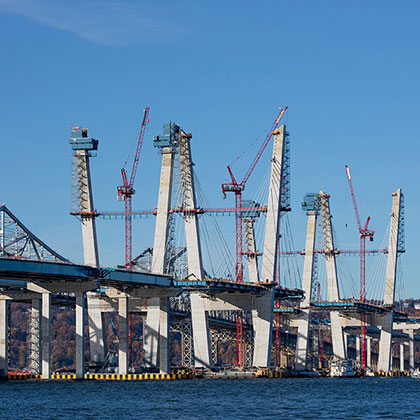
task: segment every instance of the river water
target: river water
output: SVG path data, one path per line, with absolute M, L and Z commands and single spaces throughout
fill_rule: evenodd
M 332 419 L 420 419 L 420 380 L 408 378 L 285 378 L 277 379 L 197 380 L 174 381 L 128 382 L 86 381 L 81 382 L 65 381 L 16 381 L 0 382 L 0 420 L 38 419 L 91 420 L 106 419 L 119 420 L 134 419 L 138 420 L 169 419 L 179 420 L 186 419 Z

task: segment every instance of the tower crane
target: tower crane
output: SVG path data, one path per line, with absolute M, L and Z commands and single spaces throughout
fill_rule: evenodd
M 229 165 L 227 169 L 231 179 L 231 183 L 223 183 L 221 187 L 222 187 L 223 198 L 226 198 L 226 192 L 235 192 L 235 197 L 236 245 L 236 261 L 235 274 L 236 282 L 243 282 L 242 250 L 242 213 L 240 210 L 242 206 L 242 192 L 245 188 L 247 182 L 256 166 L 271 138 L 274 132 L 277 128 L 288 107 L 286 107 L 281 109 L 274 122 L 265 139 L 240 183 L 237 182 Z
M 288 107 L 281 108 L 273 124 L 251 164 L 240 183 L 237 182 L 229 165 L 227 168 L 228 172 L 231 179 L 231 183 L 223 183 L 221 187 L 222 188 L 223 198 L 226 198 L 226 192 L 235 192 L 235 219 L 236 227 L 235 231 L 236 237 L 236 252 L 235 275 L 236 282 L 243 282 L 243 267 L 242 260 L 243 254 L 242 249 L 243 247 L 242 242 L 242 214 L 241 210 L 242 206 L 242 192 L 245 188 L 246 184 L 257 164 L 270 140 L 273 134 L 273 131 L 279 126 L 280 122 Z M 237 311 L 237 367 L 243 367 L 243 315 L 242 311 Z
M 139 161 L 141 149 L 145 132 L 146 126 L 149 121 L 148 117 L 150 108 L 148 106 L 144 111 L 143 118 L 140 129 L 131 174 L 128 182 L 127 172 L 125 168 L 129 158 L 128 156 L 121 171 L 123 185 L 117 187 L 117 197 L 118 201 L 125 201 L 125 269 L 132 270 L 132 195 L 135 193 L 134 186 L 135 179 Z
M 375 231 L 367 229 L 371 217 L 368 216 L 364 226 L 362 227 L 354 191 L 352 179 L 349 167 L 345 164 L 346 173 L 351 195 L 354 209 L 360 237 L 360 300 L 365 303 L 366 299 L 365 278 L 365 255 L 366 257 L 365 242 L 366 238 L 369 238 L 369 241 L 373 241 Z M 366 316 L 365 312 L 361 312 L 361 344 L 360 348 L 361 354 L 361 369 L 366 372 Z

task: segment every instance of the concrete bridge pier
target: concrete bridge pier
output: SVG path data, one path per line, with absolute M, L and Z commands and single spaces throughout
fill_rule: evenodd
M 76 379 L 83 379 L 85 371 L 85 335 L 84 331 L 85 319 L 85 292 L 77 292 L 76 295 Z
M 47 291 L 42 293 L 41 323 L 41 371 L 42 379 L 50 379 L 51 371 L 51 293 Z
M 143 311 L 147 312 L 146 324 L 144 330 L 144 362 L 147 367 L 155 368 L 159 367 L 161 373 L 170 373 L 169 348 L 169 297 L 180 295 L 180 289 L 169 287 L 167 288 L 146 289 L 136 288 L 125 289 L 123 292 L 115 288 L 107 288 L 106 295 L 114 301 L 117 300 L 118 304 L 119 324 L 118 332 L 119 338 L 119 373 L 122 374 L 128 373 L 128 357 L 129 351 L 128 328 L 128 319 L 130 311 Z M 114 310 L 110 307 L 110 311 Z
M 5 299 L 1 299 L 0 302 L 0 377 L 7 376 L 8 372 L 8 322 L 9 302 Z
M 271 348 L 272 334 L 273 318 L 274 296 L 274 290 L 272 291 L 268 291 L 255 299 L 256 308 L 252 310 L 252 315 L 254 335 L 254 349 L 253 366 L 258 367 L 269 367 L 271 359 Z
M 403 372 L 404 372 L 405 368 L 404 361 L 404 343 L 400 343 L 399 345 L 400 351 L 400 358 L 399 356 L 400 362 L 400 371 Z
M 103 312 L 101 310 L 100 298 L 97 292 L 87 292 L 86 295 L 87 299 L 89 334 L 90 357 L 93 362 L 103 362 L 105 358 L 107 350 L 106 347 L 106 328 L 104 328 Z
M 410 372 L 413 372 L 415 370 L 414 351 L 414 331 L 415 330 L 411 329 L 408 331 L 409 337 L 409 368 Z
M 371 358 L 372 354 L 371 348 L 372 346 L 372 341 L 371 337 L 367 336 L 366 338 L 367 342 L 366 347 L 366 364 L 367 368 L 372 369 L 372 362 Z
M 41 294 L 41 375 L 42 379 L 50 379 L 51 375 L 51 305 L 53 293 L 76 293 L 76 298 L 76 374 L 77 378 L 83 378 L 85 373 L 84 352 L 84 325 L 85 317 L 84 313 L 85 305 L 85 292 L 93 290 L 98 287 L 98 281 L 89 281 L 48 282 L 39 282 L 41 283 L 28 282 L 27 289 L 33 292 Z
M 128 319 L 129 315 L 128 308 L 128 296 L 123 296 L 118 298 L 118 337 L 119 341 L 118 354 L 118 364 L 119 362 L 118 371 L 119 374 L 128 374 L 128 362 L 129 364 L 128 356 L 129 350 L 128 327 Z
M 205 310 L 205 298 L 198 293 L 190 293 L 192 327 L 194 348 L 194 366 L 199 368 L 212 366 L 212 364 L 209 327 L 208 324 L 207 314 Z

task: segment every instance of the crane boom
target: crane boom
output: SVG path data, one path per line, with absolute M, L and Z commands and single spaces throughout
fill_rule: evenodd
M 362 228 L 358 209 L 356 200 L 353 186 L 352 179 L 349 167 L 345 165 L 346 172 L 349 186 L 352 199 L 352 201 L 356 217 L 356 219 L 359 231 L 361 233 L 363 229 Z M 369 217 L 368 220 L 369 222 Z
M 273 132 L 278 126 L 283 116 L 288 108 L 287 105 L 286 107 L 281 109 L 266 137 L 258 152 L 246 173 L 240 185 L 244 188 L 248 180 L 260 158 L 273 134 Z
M 140 154 L 141 149 L 144 137 L 146 126 L 149 121 L 148 118 L 150 108 L 148 106 L 144 111 L 143 119 L 142 122 L 139 134 L 136 151 L 134 159 L 132 171 L 131 174 L 129 187 L 133 187 L 137 171 Z

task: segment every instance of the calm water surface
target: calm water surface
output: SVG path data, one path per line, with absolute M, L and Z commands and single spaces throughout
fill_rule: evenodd
M 88 419 L 136 420 L 147 419 L 249 419 L 253 418 L 274 419 L 420 419 L 420 380 L 408 378 L 361 378 L 357 379 L 314 378 L 306 379 L 199 380 L 160 382 L 65 382 L 49 381 L 0 382 L 0 419 L 60 419 L 69 420 Z

